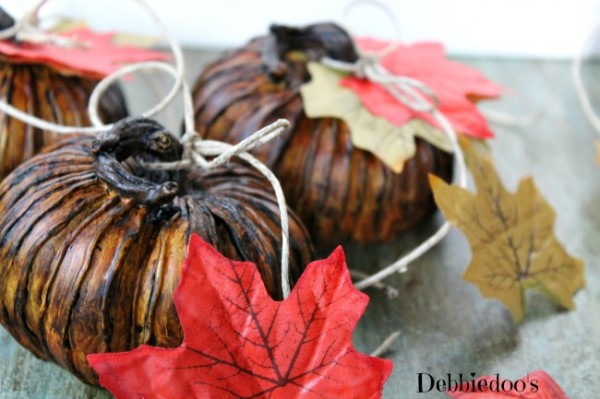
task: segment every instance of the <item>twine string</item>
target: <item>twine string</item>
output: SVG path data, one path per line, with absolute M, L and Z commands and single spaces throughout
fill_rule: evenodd
M 161 18 L 151 6 L 144 0 L 134 0 L 143 8 L 159 28 L 164 39 L 166 40 L 173 55 L 175 67 L 173 74 L 173 66 L 164 62 L 143 62 L 122 67 L 105 78 L 95 87 L 91 95 L 88 107 L 88 111 L 92 124 L 96 127 L 111 126 L 103 124 L 99 116 L 99 108 L 98 104 L 102 94 L 114 83 L 121 77 L 139 70 L 147 70 L 158 69 L 168 73 L 174 78 L 174 83 L 170 90 L 161 101 L 152 108 L 142 113 L 142 117 L 150 117 L 155 115 L 160 112 L 169 105 L 181 90 L 183 94 L 184 114 L 184 122 L 186 131 L 194 131 L 193 108 L 191 94 L 185 82 L 184 65 L 184 58 L 182 49 Z
M 379 357 L 389 351 L 390 349 L 395 343 L 401 335 L 401 331 L 395 331 L 388 335 L 384 341 L 369 355 L 375 357 Z
M 272 186 L 280 214 L 282 243 L 281 258 L 281 286 L 284 299 L 290 294 L 289 273 L 289 220 L 284 193 L 278 180 L 270 169 L 247 152 L 280 136 L 290 124 L 287 120 L 279 120 L 254 133 L 236 145 L 232 145 L 216 141 L 202 140 L 195 130 L 193 102 L 191 92 L 184 78 L 184 59 L 182 50 L 161 19 L 145 0 L 135 0 L 151 17 L 159 27 L 163 36 L 167 41 L 174 56 L 175 67 L 163 61 L 149 61 L 123 66 L 100 81 L 91 94 L 88 106 L 88 113 L 93 127 L 74 127 L 49 122 L 17 109 L 3 100 L 0 100 L 0 111 L 25 123 L 41 129 L 59 133 L 99 133 L 109 131 L 114 125 L 105 125 L 99 116 L 99 100 L 107 89 L 125 75 L 142 70 L 158 70 L 166 73 L 174 78 L 174 83 L 167 95 L 154 107 L 142 113 L 142 117 L 152 117 L 169 105 L 181 90 L 183 103 L 185 134 L 179 139 L 184 148 L 184 156 L 182 161 L 173 163 L 163 163 L 145 164 L 149 168 L 168 170 L 187 168 L 197 165 L 202 168 L 209 169 L 225 164 L 234 156 L 239 157 L 261 173 Z M 31 11 L 27 13 L 11 27 L 0 31 L 0 39 L 15 37 L 19 39 L 33 26 L 37 26 L 37 16 L 40 9 L 48 0 L 40 0 Z M 48 43 L 56 44 L 49 33 L 44 40 Z M 215 157 L 208 162 L 206 157 Z M 23 40 L 28 40 L 26 34 Z
M 390 7 L 385 1 L 377 0 L 351 0 L 345 8 L 342 14 L 342 24 L 352 37 L 358 36 L 349 28 L 349 18 L 350 14 L 358 5 L 365 4 L 381 10 L 391 23 L 394 33 L 394 39 L 389 42 L 385 47 L 377 51 L 366 52 L 360 49 L 357 49 L 358 54 L 364 58 L 373 57 L 378 59 L 390 54 L 395 51 L 401 41 L 401 32 L 399 24 L 395 14 Z

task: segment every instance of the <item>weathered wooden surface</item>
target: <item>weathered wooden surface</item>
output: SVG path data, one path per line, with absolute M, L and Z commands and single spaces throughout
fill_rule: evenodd
M 598 137 L 585 119 L 576 99 L 570 77 L 570 64 L 565 62 L 465 59 L 488 76 L 511 89 L 501 101 L 484 105 L 485 110 L 504 111 L 519 115 L 535 113 L 540 115 L 535 123 L 526 127 L 493 126 L 498 136 L 491 144 L 499 171 L 507 186 L 512 190 L 522 176 L 532 174 L 540 190 L 557 211 L 556 233 L 571 253 L 586 260 L 587 287 L 576 295 L 577 310 L 569 312 L 556 308 L 545 296 L 529 294 L 526 319 L 522 325 L 516 325 L 500 303 L 482 298 L 477 289 L 460 278 L 470 259 L 468 244 L 455 229 L 444 242 L 411 266 L 407 274 L 393 276 L 387 281 L 399 289 L 400 297 L 390 300 L 380 291 L 369 291 L 371 303 L 355 334 L 355 344 L 361 350 L 369 352 L 391 331 L 402 330 L 402 335 L 389 356 L 395 361 L 395 369 L 385 389 L 385 398 L 445 398 L 444 393 L 417 394 L 417 373 L 426 372 L 441 378 L 448 373 L 500 374 L 504 378 L 515 379 L 537 369 L 546 369 L 572 398 L 592 398 L 600 388 L 598 373 L 600 357 L 600 272 L 598 268 L 600 220 L 600 165 L 596 164 L 593 143 Z M 0 399 L 59 398 L 109 398 L 108 393 L 84 385 L 54 365 L 40 361 L 21 348 L 2 330 L 0 334 Z M 439 215 L 393 243 L 380 246 L 352 246 L 346 248 L 350 266 L 357 269 L 374 270 L 388 263 L 419 242 L 442 221 Z M 595 104 L 600 108 L 600 64 L 587 64 L 584 75 Z M 190 74 L 214 54 L 188 52 Z M 137 98 L 149 105 L 146 90 L 136 89 Z

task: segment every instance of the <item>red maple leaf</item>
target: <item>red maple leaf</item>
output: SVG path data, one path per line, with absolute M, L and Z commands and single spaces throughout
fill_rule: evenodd
M 454 392 L 448 392 L 449 396 L 455 399 L 512 399 L 516 398 L 527 399 L 569 399 L 559 385 L 554 381 L 552 377 L 542 370 L 538 370 L 529 374 L 525 377 L 515 381 L 503 380 L 496 376 L 485 376 L 464 384 L 461 389 Z M 477 387 L 474 391 L 472 387 Z
M 59 35 L 75 40 L 85 47 L 62 47 L 49 44 L 18 43 L 8 40 L 0 41 L 0 54 L 7 57 L 14 62 L 29 62 L 46 64 L 65 71 L 95 78 L 101 78 L 110 74 L 126 63 L 130 63 L 151 60 L 164 60 L 170 58 L 165 52 L 151 51 L 131 46 L 118 46 L 113 43 L 114 33 L 96 33 L 84 28 L 77 28 Z
M 390 361 L 358 353 L 352 346 L 351 335 L 368 302 L 368 297 L 353 287 L 341 248 L 336 249 L 329 258 L 309 264 L 288 298 L 283 301 L 274 301 L 267 294 L 255 265 L 248 262 L 238 262 L 227 259 L 197 236 L 192 236 L 182 278 L 174 297 L 177 310 L 184 332 L 184 341 L 180 347 L 171 349 L 142 346 L 130 352 L 89 355 L 88 360 L 100 378 L 100 382 L 118 398 L 172 399 L 189 398 L 361 398 L 381 398 L 382 387 L 393 368 Z
M 470 67 L 447 59 L 443 45 L 439 43 L 418 43 L 408 46 L 400 45 L 391 53 L 381 59 L 381 64 L 392 74 L 416 79 L 430 87 L 436 94 L 440 102 L 439 109 L 448 119 L 456 131 L 478 138 L 494 137 L 484 117 L 474 104 L 474 100 L 497 97 L 502 91 L 501 87 L 491 82 L 476 70 Z M 412 119 L 418 118 L 439 127 L 430 114 L 414 111 L 402 104 L 378 84 L 364 79 L 349 76 L 341 80 L 342 85 L 354 91 L 360 98 L 365 107 L 373 114 L 383 117 L 395 125 L 402 126 Z M 363 38 L 356 41 L 361 50 L 375 51 L 387 46 L 388 42 Z

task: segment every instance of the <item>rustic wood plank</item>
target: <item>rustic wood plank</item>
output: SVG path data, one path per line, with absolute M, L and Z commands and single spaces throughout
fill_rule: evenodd
M 591 398 L 600 387 L 596 374 L 600 364 L 600 282 L 598 233 L 600 229 L 600 165 L 595 164 L 593 142 L 599 137 L 585 120 L 574 93 L 568 62 L 520 60 L 462 59 L 511 90 L 501 100 L 483 105 L 483 109 L 509 112 L 519 115 L 540 111 L 541 115 L 534 125 L 523 127 L 492 125 L 498 136 L 491 144 L 498 168 L 509 189 L 515 189 L 519 179 L 529 174 L 533 175 L 540 190 L 557 211 L 556 233 L 571 253 L 585 260 L 588 286 L 574 297 L 578 310 L 568 312 L 558 309 L 547 298 L 534 294 L 529 295 L 526 320 L 521 326 L 516 325 L 499 302 L 483 299 L 475 287 L 462 281 L 461 275 L 470 259 L 468 244 L 459 232 L 453 231 L 445 241 L 412 265 L 407 273 L 391 277 L 388 282 L 399 289 L 400 297 L 389 300 L 382 291 L 368 290 L 372 302 L 355 335 L 355 345 L 367 353 L 392 331 L 401 329 L 402 335 L 390 356 L 395 362 L 394 372 L 385 390 L 385 398 L 446 398 L 443 394 L 417 394 L 417 373 L 426 372 L 441 378 L 448 373 L 499 374 L 503 377 L 514 379 L 540 368 L 548 371 L 572 398 Z M 106 392 L 84 385 L 54 365 L 38 360 L 16 344 L 5 331 L 0 330 L 0 399 L 47 398 L 110 398 Z M 370 246 L 349 245 L 346 249 L 350 266 L 362 270 L 377 270 L 417 244 L 442 222 L 441 215 L 436 215 L 417 229 L 405 234 L 394 243 Z M 583 72 L 593 100 L 600 110 L 600 63 L 588 63 Z M 194 51 L 187 54 L 190 80 L 215 53 Z M 151 106 L 152 86 L 130 90 L 136 110 Z M 161 117 L 173 127 L 179 127 L 179 112 Z

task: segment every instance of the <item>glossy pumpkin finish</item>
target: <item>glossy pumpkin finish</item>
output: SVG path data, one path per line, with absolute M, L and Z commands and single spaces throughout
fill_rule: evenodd
M 0 184 L 0 321 L 19 342 L 41 358 L 54 361 L 88 383 L 97 383 L 96 376 L 88 366 L 86 354 L 129 350 L 143 344 L 177 347 L 183 338 L 172 297 L 180 276 L 190 234 L 197 233 L 227 257 L 256 263 L 270 295 L 280 297 L 280 260 L 281 244 L 279 211 L 270 184 L 253 169 L 244 164 L 234 162 L 208 171 L 197 169 L 178 172 L 149 172 L 139 166 L 141 161 L 173 161 L 181 158 L 181 149 L 172 136 L 156 123 L 146 120 L 126 120 L 119 123 L 119 127 L 93 144 L 91 138 L 81 137 L 66 140 L 25 162 Z M 290 213 L 290 279 L 294 282 L 313 255 L 308 233 L 295 215 Z
M 0 58 L 0 99 L 25 112 L 47 121 L 72 126 L 88 126 L 90 122 L 87 113 L 88 100 L 98 80 L 66 74 L 43 64 L 16 63 Z M 37 153 L 46 145 L 54 143 L 60 135 L 33 127 L 0 112 L 0 179 L 4 177 L 17 166 Z M 100 115 L 105 123 L 111 123 L 126 117 L 128 113 L 124 98 L 118 87 L 114 86 L 107 91 L 100 101 Z
M 324 56 L 352 62 L 357 57 L 351 40 L 345 32 L 334 24 L 319 24 L 300 29 L 273 26 L 271 35 L 253 40 L 248 45 L 225 54 L 205 70 L 194 85 L 196 127 L 204 137 L 233 143 L 238 142 L 262 126 L 279 118 L 287 118 L 292 125 L 284 137 L 256 150 L 255 155 L 270 166 L 282 182 L 288 202 L 304 221 L 318 246 L 329 247 L 350 239 L 360 242 L 386 241 L 416 224 L 436 209 L 428 182 L 428 174 L 433 173 L 449 181 L 452 173 L 452 156 L 418 139 L 416 155 L 407 162 L 402 173 L 396 174 L 370 153 L 353 147 L 346 122 L 335 118 L 308 118 L 304 113 L 299 87 L 310 79 L 306 67 L 306 60 L 318 60 Z

